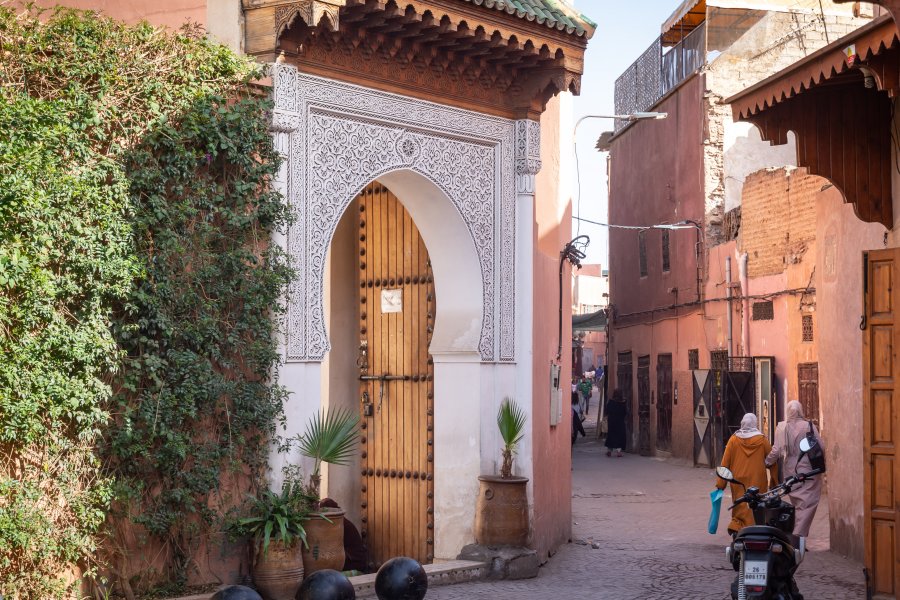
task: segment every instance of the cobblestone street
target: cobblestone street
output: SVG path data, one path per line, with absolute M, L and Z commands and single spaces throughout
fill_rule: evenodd
M 728 494 L 724 498 L 719 533 L 713 536 L 705 532 L 709 511 L 709 494 L 715 477 L 710 469 L 698 469 L 629 454 L 621 458 L 606 458 L 604 448 L 593 439 L 593 427 L 586 438 L 579 438 L 574 455 L 573 480 L 573 539 L 544 565 L 536 579 L 493 583 L 473 583 L 433 588 L 426 597 L 430 600 L 478 600 L 583 598 L 624 600 L 726 598 L 735 573 L 725 561 Z M 796 575 L 801 592 L 811 600 L 865 599 L 862 565 L 829 552 L 826 500 L 824 496 L 809 541 L 810 550 Z

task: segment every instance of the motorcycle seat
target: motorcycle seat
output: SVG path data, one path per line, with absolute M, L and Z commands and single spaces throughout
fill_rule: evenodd
M 741 529 L 735 539 L 736 542 L 743 538 L 752 536 L 755 537 L 774 537 L 783 543 L 793 548 L 795 543 L 792 535 L 784 532 L 776 528 L 768 526 L 748 526 Z

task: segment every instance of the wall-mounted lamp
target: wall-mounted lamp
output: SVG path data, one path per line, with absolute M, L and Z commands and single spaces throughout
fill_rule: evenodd
M 563 288 L 563 272 L 564 264 L 568 262 L 575 268 L 580 269 L 582 260 L 586 257 L 586 249 L 590 242 L 590 238 L 586 235 L 579 235 L 565 245 L 560 253 L 559 276 L 559 310 L 558 333 L 559 347 L 558 345 L 557 361 L 561 360 L 562 350 L 562 330 L 563 308 L 562 296 Z

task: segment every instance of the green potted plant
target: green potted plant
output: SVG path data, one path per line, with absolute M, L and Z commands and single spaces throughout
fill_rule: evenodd
M 346 409 L 319 411 L 311 418 L 304 433 L 294 438 L 300 453 L 314 461 L 306 491 L 307 495 L 313 499 L 317 512 L 308 516 L 305 525 L 308 545 L 302 551 L 305 569 L 307 574 L 324 569 L 342 570 L 345 560 L 343 544 L 343 520 L 345 512 L 341 509 L 321 508 L 321 465 L 325 463 L 336 465 L 348 465 L 356 452 L 356 445 L 359 435 L 358 427 L 359 417 Z
M 304 572 L 302 549 L 306 544 L 307 535 L 305 525 L 313 511 L 313 504 L 301 481 L 287 478 L 279 494 L 267 489 L 259 495 L 251 498 L 244 512 L 248 515 L 233 522 L 229 528 L 232 533 L 240 537 L 250 537 L 253 543 L 252 571 L 254 583 L 262 595 L 269 600 L 293 600 L 302 583 Z
M 503 442 L 502 453 L 502 462 L 499 475 L 479 475 L 480 488 L 476 510 L 475 527 L 476 542 L 484 546 L 509 546 L 526 547 L 530 527 L 529 522 L 527 491 L 528 478 L 513 475 L 514 457 L 523 438 L 526 421 L 526 415 L 514 400 L 506 397 L 502 402 L 497 415 L 497 425 Z

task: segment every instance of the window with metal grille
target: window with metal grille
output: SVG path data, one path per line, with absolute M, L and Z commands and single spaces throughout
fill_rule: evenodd
M 814 341 L 813 336 L 813 315 L 802 315 L 802 342 L 810 342 Z
M 774 309 L 772 301 L 761 301 L 759 302 L 754 302 L 752 306 L 752 320 L 774 320 Z
M 665 273 L 670 271 L 670 234 L 669 230 L 662 230 L 662 269 Z
M 710 351 L 710 357 L 711 369 L 716 370 L 728 370 L 728 354 L 726 350 L 719 350 L 717 351 Z
M 639 251 L 639 262 L 640 276 L 645 278 L 648 274 L 646 247 L 646 241 L 645 230 L 638 231 Z
M 699 349 L 688 349 L 688 360 L 689 370 L 695 370 L 699 369 Z

